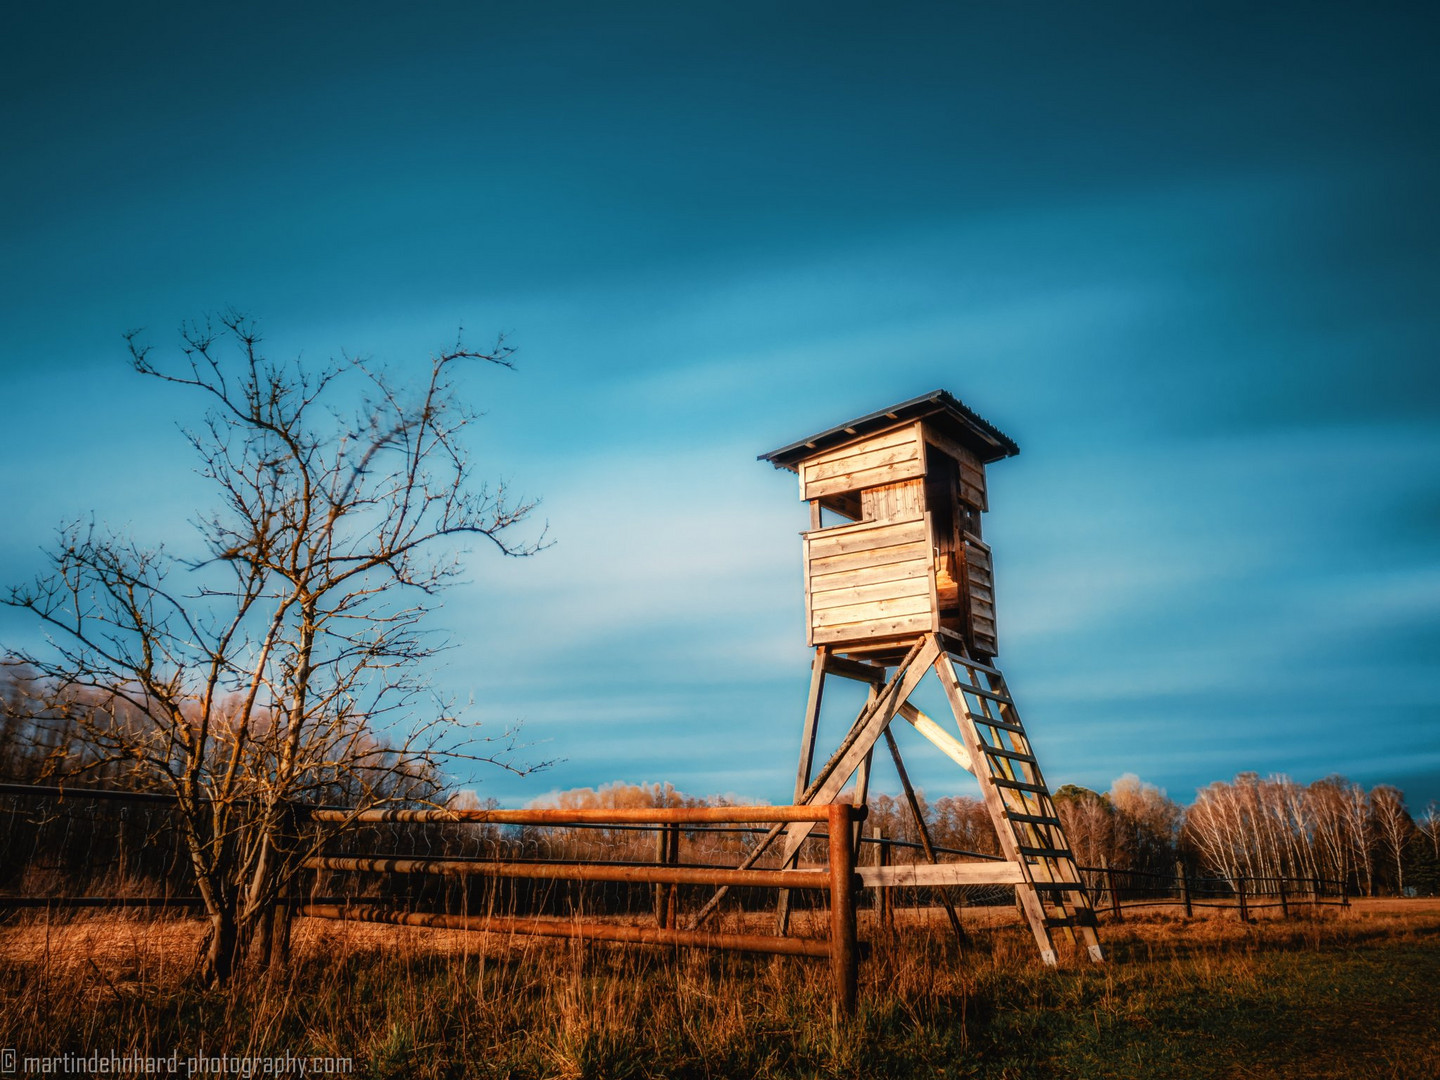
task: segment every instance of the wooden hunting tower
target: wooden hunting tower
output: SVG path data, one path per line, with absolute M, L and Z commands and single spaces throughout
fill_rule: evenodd
M 879 661 L 899 658 L 916 636 L 943 630 L 960 635 L 974 656 L 990 659 L 998 654 L 991 552 L 983 540 L 981 516 L 988 507 L 985 466 L 1019 452 L 1014 442 L 943 390 L 867 415 L 760 457 L 799 474 L 801 498 L 811 506 L 811 529 L 803 538 L 808 643 Z M 844 520 L 825 527 L 825 510 Z
M 815 650 L 795 791 L 795 804 L 838 801 L 853 776 L 855 804 L 865 804 L 874 747 L 883 736 L 916 821 L 928 865 L 860 866 L 859 878 L 868 885 L 935 886 L 958 934 L 961 927 L 945 886 L 1010 884 L 1047 963 L 1057 960 L 1053 931 L 1062 929 L 1097 962 L 1102 959 L 1094 915 L 1033 747 L 995 659 L 999 651 L 991 554 L 983 539 L 981 519 L 988 506 L 986 466 L 1019 452 L 1013 441 L 945 391 L 937 391 L 841 424 L 760 457 L 797 474 L 811 524 L 802 541 L 808 642 Z M 889 726 L 901 717 L 950 759 L 975 776 L 1005 858 L 946 861 L 936 852 Z M 839 746 L 817 772 L 813 770 L 820 709 L 827 675 L 869 683 L 869 698 Z M 911 704 L 908 698 L 930 670 L 938 676 L 959 731 L 948 729 Z M 812 823 L 787 825 L 782 865 L 794 866 Z M 788 897 L 782 896 L 779 917 L 782 931 L 788 920 Z

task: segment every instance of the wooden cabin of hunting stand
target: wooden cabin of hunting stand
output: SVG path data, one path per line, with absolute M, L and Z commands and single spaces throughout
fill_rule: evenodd
M 836 426 L 760 457 L 799 476 L 801 498 L 811 505 L 811 527 L 803 536 L 806 611 L 808 644 L 882 663 L 898 661 L 919 634 L 948 631 L 963 638 L 972 656 L 985 660 L 998 654 L 992 565 L 980 522 L 987 505 L 985 466 L 1019 452 L 1015 443 L 944 390 Z

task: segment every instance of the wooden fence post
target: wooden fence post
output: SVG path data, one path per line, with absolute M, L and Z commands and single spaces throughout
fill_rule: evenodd
M 1282 917 L 1288 919 L 1290 915 L 1284 875 L 1277 878 L 1278 890 L 1278 898 L 1282 913 Z
M 670 865 L 678 865 L 680 861 L 680 843 L 682 830 L 679 823 L 672 823 L 666 826 L 669 839 L 667 855 L 667 860 Z M 678 900 L 679 890 L 678 886 L 671 886 L 668 893 L 667 916 L 667 926 L 672 929 L 678 928 Z
M 831 963 L 835 997 L 833 1017 L 835 1021 L 852 1016 L 855 1010 L 857 991 L 857 961 L 858 951 L 854 894 L 854 855 L 851 843 L 854 806 L 848 803 L 830 803 L 828 816 L 831 925 L 830 930 Z
M 1193 911 L 1189 880 L 1183 860 L 1176 860 L 1176 872 L 1180 884 L 1181 896 L 1185 917 L 1190 919 L 1193 915 Z
M 887 931 L 893 931 L 894 926 L 892 889 L 877 884 L 875 888 L 875 904 L 879 924 Z M 872 830 L 872 835 L 876 848 L 876 866 L 885 867 L 890 864 L 890 849 L 885 840 L 883 828 L 876 826 Z
M 1109 894 L 1111 913 L 1117 921 L 1124 921 L 1116 887 L 1114 870 L 1110 866 L 1107 858 L 1102 860 Z
M 661 929 L 668 928 L 668 895 L 670 886 L 658 882 L 654 887 L 654 904 L 656 924 Z M 655 834 L 655 862 L 662 865 L 668 863 L 669 841 L 669 826 L 663 824 L 657 827 Z
M 1246 894 L 1246 882 L 1243 874 L 1238 874 L 1236 881 L 1236 888 L 1238 903 L 1239 916 L 1242 922 L 1249 922 Z

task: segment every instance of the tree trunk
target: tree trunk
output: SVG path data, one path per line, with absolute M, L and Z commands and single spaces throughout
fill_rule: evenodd
M 223 907 L 210 914 L 210 925 L 206 940 L 202 944 L 202 976 L 208 984 L 220 986 L 228 982 L 235 970 L 239 945 L 239 929 L 233 910 Z

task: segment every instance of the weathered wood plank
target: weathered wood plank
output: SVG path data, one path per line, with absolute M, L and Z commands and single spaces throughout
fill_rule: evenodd
M 995 860 L 969 863 L 913 864 L 856 867 L 856 872 L 865 886 L 930 886 L 996 884 L 1020 884 L 1025 880 L 1020 867 L 1012 862 Z
M 927 534 L 922 520 L 890 523 L 862 522 L 806 534 L 811 559 L 818 559 L 840 554 L 885 547 L 925 540 Z
M 875 567 L 918 560 L 928 568 L 930 560 L 930 549 L 927 543 L 920 541 L 872 550 L 855 552 L 823 558 L 809 557 L 809 574 L 814 577 L 871 567 Z
M 808 481 L 805 490 L 806 498 L 814 498 L 842 492 L 854 491 L 916 478 L 924 475 L 924 461 L 917 458 L 871 469 L 848 473 L 832 478 Z
M 916 443 L 917 439 L 917 425 L 912 421 L 826 451 L 808 459 L 805 463 L 827 463 L 870 452 L 875 450 Z
M 913 439 L 899 445 L 875 449 L 867 449 L 854 455 L 836 459 L 824 460 L 817 459 L 803 463 L 807 483 L 811 484 L 840 476 L 920 459 L 919 443 Z
M 857 569 L 822 574 L 813 572 L 810 576 L 810 588 L 816 591 L 861 587 L 874 584 L 912 578 L 924 578 L 929 575 L 930 567 L 928 561 L 921 556 L 898 562 L 863 566 Z
M 925 577 L 910 577 L 863 586 L 834 589 L 815 589 L 811 595 L 810 610 L 814 611 L 910 596 L 928 597 L 929 591 Z
M 886 668 L 868 663 L 863 663 L 837 656 L 827 650 L 825 657 L 825 672 L 856 681 L 866 682 L 876 686 L 883 685 L 886 680 Z
M 812 610 L 812 624 L 817 628 L 848 623 L 872 622 L 910 615 L 929 614 L 930 602 L 928 592 L 924 595 L 910 596 L 856 603 L 825 609 Z
M 886 638 L 900 635 L 928 632 L 932 620 L 928 613 L 877 621 L 818 627 L 814 628 L 814 638 L 817 643 L 839 643 L 865 641 L 874 638 Z
M 919 733 L 968 772 L 974 772 L 973 762 L 967 749 L 955 737 L 951 735 L 932 719 L 907 701 L 899 710 L 899 714 L 914 726 Z

